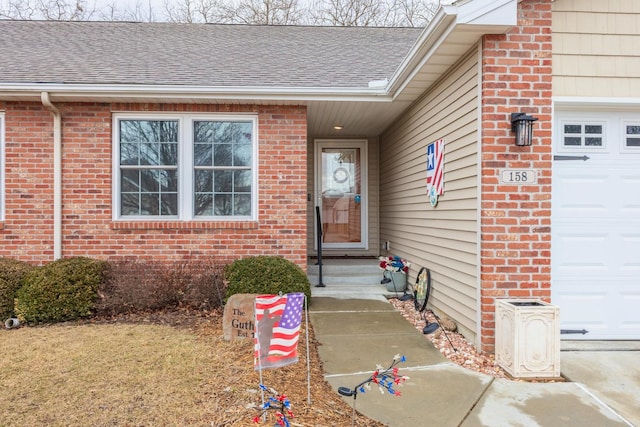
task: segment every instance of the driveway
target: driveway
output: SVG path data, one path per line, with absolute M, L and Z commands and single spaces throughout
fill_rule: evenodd
M 640 341 L 562 341 L 561 368 L 562 375 L 571 381 L 584 385 L 588 391 L 628 421 L 630 425 L 640 427 Z

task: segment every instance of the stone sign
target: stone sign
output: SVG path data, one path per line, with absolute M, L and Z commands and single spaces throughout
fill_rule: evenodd
M 255 299 L 258 294 L 235 294 L 229 298 L 225 306 L 223 317 L 223 332 L 225 340 L 230 341 L 247 338 L 254 339 L 255 319 Z

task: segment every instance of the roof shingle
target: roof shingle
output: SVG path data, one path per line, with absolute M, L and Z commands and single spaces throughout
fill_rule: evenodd
M 80 84 L 171 85 L 214 87 L 352 88 L 367 87 L 369 81 L 390 78 L 405 57 L 422 29 L 408 28 L 281 26 L 108 22 L 10 21 L 0 21 L 0 83 L 57 83 Z

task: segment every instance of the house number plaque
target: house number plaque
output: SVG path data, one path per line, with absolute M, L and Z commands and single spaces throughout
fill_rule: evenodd
M 501 183 L 506 184 L 530 184 L 537 183 L 537 174 L 535 170 L 525 169 L 503 169 L 500 174 L 500 179 Z

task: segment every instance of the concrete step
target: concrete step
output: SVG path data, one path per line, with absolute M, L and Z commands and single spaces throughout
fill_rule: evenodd
M 328 274 L 327 272 L 323 271 L 322 279 L 324 284 L 333 284 L 354 285 L 365 286 L 379 284 L 383 278 L 382 274 L 360 274 L 356 273 L 348 275 L 340 275 Z M 319 274 L 307 274 L 308 277 L 311 284 L 317 284 L 319 279 Z
M 383 277 L 382 271 L 378 266 L 377 260 L 373 259 L 328 259 L 323 261 L 322 269 L 323 283 L 328 284 L 357 285 L 372 285 L 379 284 Z M 315 265 L 315 260 L 308 264 L 307 269 L 307 275 L 312 285 L 318 284 L 320 266 Z
M 319 280 L 319 266 L 315 264 L 316 260 L 310 260 L 307 269 L 307 274 L 311 284 L 312 297 L 327 297 L 341 299 L 373 299 L 387 302 L 387 297 L 394 297 L 386 289 L 386 285 L 380 283 L 383 278 L 383 272 L 379 267 L 379 263 L 376 258 L 362 259 L 343 258 L 337 259 L 323 259 L 322 274 L 322 281 L 325 287 L 317 287 Z

